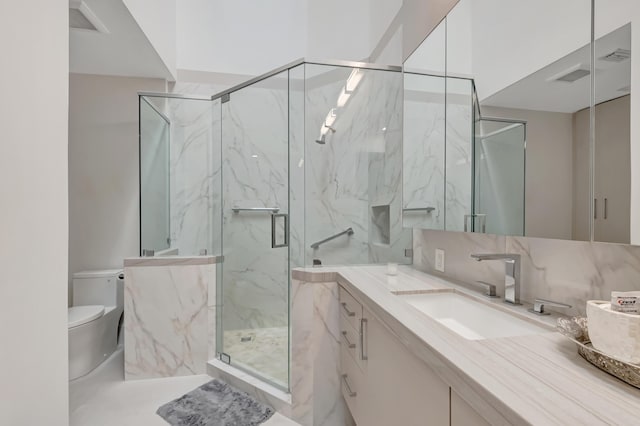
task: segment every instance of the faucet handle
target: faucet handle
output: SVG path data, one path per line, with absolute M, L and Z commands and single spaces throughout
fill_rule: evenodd
M 538 315 L 551 315 L 544 310 L 545 305 L 556 307 L 566 308 L 570 308 L 573 306 L 566 304 L 562 303 L 544 299 L 536 298 L 534 301 L 534 307 L 527 311 L 534 313 Z
M 484 286 L 487 288 L 487 292 L 484 295 L 491 298 L 496 298 L 500 297 L 496 295 L 496 285 L 491 284 L 484 281 L 478 280 L 479 281 L 475 281 L 475 284 Z

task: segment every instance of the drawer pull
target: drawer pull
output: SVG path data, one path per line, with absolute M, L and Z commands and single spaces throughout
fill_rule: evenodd
M 353 317 L 357 314 L 354 312 L 349 310 L 347 306 L 346 302 L 342 302 L 341 304 L 347 315 L 347 316 L 352 317 Z
M 361 360 L 368 360 L 367 345 L 367 329 L 368 323 L 367 319 L 363 318 L 361 320 L 360 327 L 361 325 L 360 334 L 360 338 Z
M 356 344 L 350 342 L 347 335 L 347 331 L 342 331 L 342 334 L 344 339 L 347 344 L 348 348 L 353 349 L 356 347 Z
M 347 374 L 343 374 L 342 377 L 343 382 L 347 390 L 347 393 L 349 397 L 356 397 L 357 395 L 357 393 L 353 391 L 352 391 L 347 379 L 349 379 L 348 378 Z

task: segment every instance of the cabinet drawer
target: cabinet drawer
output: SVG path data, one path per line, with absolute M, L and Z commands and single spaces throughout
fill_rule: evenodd
M 363 390 L 364 377 L 358 368 L 353 358 L 343 349 L 341 349 L 341 364 L 340 373 L 341 389 L 343 397 L 347 404 L 352 416 L 356 423 L 360 423 L 362 415 L 360 405 L 362 405 L 361 401 L 367 399 L 361 394 Z
M 358 330 L 360 327 L 360 321 L 362 317 L 362 305 L 349 293 L 343 288 L 339 286 L 339 294 L 340 310 L 342 315 L 344 316 L 354 329 Z
M 364 341 L 362 334 L 363 328 L 361 325 L 357 330 L 353 328 L 345 315 L 340 315 L 340 337 L 341 351 L 343 351 L 353 358 L 359 368 L 364 372 L 366 366 L 365 357 L 365 351 L 362 350 L 362 345 Z

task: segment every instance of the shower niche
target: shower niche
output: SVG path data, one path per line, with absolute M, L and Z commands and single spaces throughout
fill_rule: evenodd
M 388 246 L 390 243 L 390 205 L 371 206 L 371 215 L 370 236 L 373 244 Z

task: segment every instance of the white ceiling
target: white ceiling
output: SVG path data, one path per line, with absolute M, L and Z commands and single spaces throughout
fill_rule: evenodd
M 578 67 L 586 69 L 590 69 L 590 45 L 577 50 L 495 94 L 481 101 L 481 105 L 533 110 L 572 113 L 588 107 L 590 103 L 590 90 L 591 78 L 587 76 L 572 83 L 555 81 L 551 79 Z M 628 24 L 612 32 L 596 41 L 596 69 L 595 73 L 596 83 L 596 104 L 630 94 L 630 91 L 620 91 L 621 88 L 630 87 L 631 81 L 631 63 L 630 59 L 618 63 L 602 61 L 601 57 L 614 51 L 619 48 L 631 50 L 631 25 Z
M 69 39 L 70 47 L 70 72 L 77 73 L 121 76 L 163 78 L 171 81 L 175 79 L 139 26 L 125 5 L 121 0 L 83 0 L 86 4 L 107 29 L 106 33 L 84 30 L 70 29 Z

